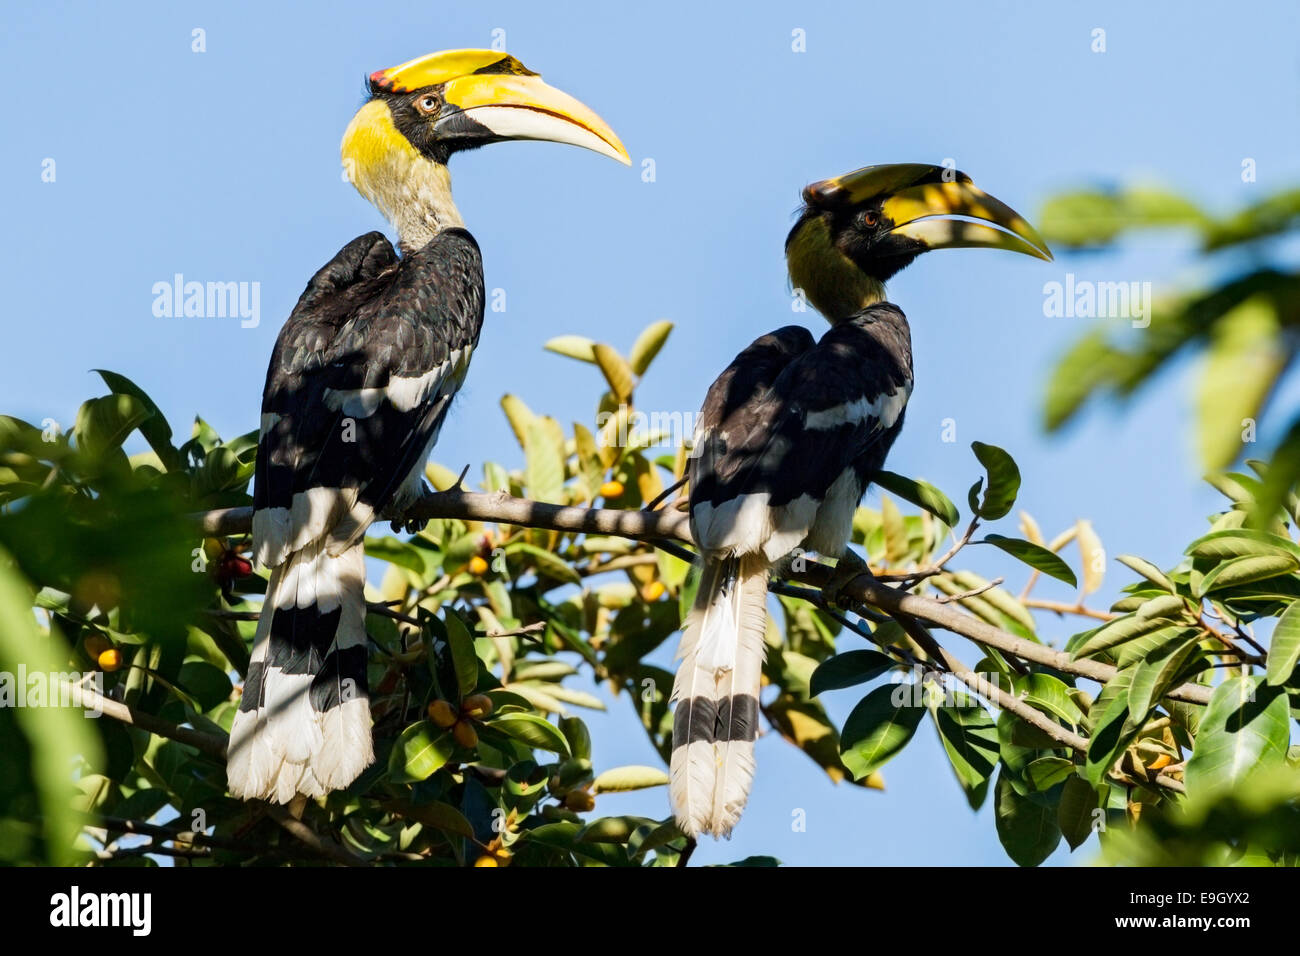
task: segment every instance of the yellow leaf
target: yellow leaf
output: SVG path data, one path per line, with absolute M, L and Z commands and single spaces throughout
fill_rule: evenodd
M 1227 313 L 1216 323 L 1196 395 L 1197 445 L 1203 468 L 1215 470 L 1228 466 L 1242 453 L 1247 433 L 1253 441 L 1257 418 L 1288 359 L 1275 307 L 1269 298 L 1261 294 L 1248 299 Z
M 1080 519 L 1075 526 L 1077 539 L 1080 552 L 1082 569 L 1082 595 L 1086 596 L 1095 592 L 1102 586 L 1105 570 L 1105 553 L 1100 539 L 1088 520 Z
M 1021 511 L 1019 516 L 1020 518 L 1020 530 L 1025 539 L 1040 546 L 1044 546 L 1045 544 L 1040 528 L 1034 518 L 1027 511 Z
M 588 338 L 577 335 L 565 335 L 549 339 L 544 345 L 545 349 L 564 356 L 591 363 L 595 363 L 594 348 L 595 342 Z
M 593 352 L 596 363 L 600 368 L 617 400 L 621 403 L 626 403 L 631 397 L 635 383 L 635 376 L 627 361 L 611 346 L 602 343 L 593 346 Z
M 665 343 L 674 326 L 672 322 L 665 320 L 660 320 L 646 327 L 638 337 L 629 354 L 629 361 L 632 371 L 639 376 L 644 373 Z
M 521 447 L 525 447 L 528 428 L 535 416 L 525 403 L 515 395 L 507 393 L 502 398 L 500 403 L 515 436 Z

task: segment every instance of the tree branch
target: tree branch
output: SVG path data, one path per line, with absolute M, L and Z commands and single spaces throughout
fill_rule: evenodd
M 107 698 L 88 686 L 65 684 L 68 693 L 80 694 L 88 709 L 99 709 L 104 715 L 126 724 L 132 725 L 153 734 L 192 746 L 211 757 L 224 762 L 226 758 L 227 737 L 175 725 L 149 714 L 138 711 L 122 703 Z
M 632 511 L 546 504 L 513 497 L 502 492 L 482 493 L 455 490 L 428 494 L 411 509 L 412 518 L 458 518 L 583 534 L 605 534 L 662 544 L 663 549 L 685 558 L 686 554 L 677 542 L 692 544 L 687 514 L 674 511 Z M 954 607 L 939 603 L 935 599 L 892 588 L 862 576 L 843 590 L 845 595 L 893 614 L 905 613 L 990 648 L 1104 684 L 1117 672 L 1113 666 L 1089 659 L 1074 659 L 1070 655 L 1018 637 Z M 237 535 L 251 531 L 251 507 L 212 511 L 195 516 L 205 535 Z M 820 588 L 828 584 L 833 569 L 810 561 L 803 570 L 790 576 L 797 581 Z M 1197 684 L 1183 684 L 1166 694 L 1172 699 L 1201 704 L 1208 703 L 1213 688 Z

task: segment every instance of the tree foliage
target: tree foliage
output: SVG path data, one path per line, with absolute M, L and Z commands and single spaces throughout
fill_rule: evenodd
M 180 446 L 159 409 L 127 378 L 101 372 L 109 392 L 83 404 L 71 437 L 0 417 L 0 672 L 56 675 L 54 685 L 86 675 L 136 723 L 51 706 L 0 707 L 0 857 L 20 863 L 91 858 L 102 865 L 155 864 L 166 856 L 191 865 L 357 862 L 391 865 L 676 865 L 689 848 L 666 810 L 657 818 L 600 815 L 603 794 L 665 785 L 664 766 L 595 766 L 584 710 L 628 707 L 663 761 L 669 757 L 671 671 L 654 662 L 679 628 L 694 585 L 680 545 L 463 518 L 440 518 L 409 537 L 373 529 L 366 550 L 378 572 L 369 589 L 370 681 L 377 761 L 350 788 L 300 807 L 303 829 L 280 809 L 227 797 L 221 755 L 245 675 L 265 573 L 249 565 L 247 536 L 201 537 L 194 514 L 248 505 L 256 432 L 225 441 L 199 418 Z M 997 833 L 1014 862 L 1035 866 L 1064 841 L 1074 850 L 1099 833 L 1108 859 L 1137 862 L 1293 862 L 1300 775 L 1287 751 L 1300 691 L 1299 550 L 1294 496 L 1260 529 L 1245 526 L 1269 470 L 1215 479 L 1229 501 L 1174 568 L 1124 555 L 1134 580 L 1108 611 L 1085 606 L 1106 569 L 1100 540 L 1085 520 L 1048 540 L 1028 513 L 998 534 L 984 525 L 1012 521 L 1021 474 L 1006 450 L 975 443 L 967 517 L 931 483 L 885 474 L 879 508 L 858 509 L 852 539 L 875 574 L 876 606 L 852 596 L 835 605 L 812 582 L 824 567 L 794 568 L 792 581 L 774 585 L 762 708 L 766 727 L 808 755 L 810 773 L 868 789 L 881 786 L 881 769 L 929 725 L 972 809 L 992 800 Z M 589 365 L 601 388 L 594 420 L 565 427 L 508 394 L 500 403 L 519 444 L 513 465 L 484 462 L 480 488 L 514 497 L 589 508 L 678 507 L 668 490 L 683 475 L 687 455 L 638 423 L 634 391 L 672 329 L 656 322 L 628 352 L 568 335 L 547 348 Z M 859 699 L 841 728 L 828 717 L 821 697 L 837 692 Z M 969 668 L 935 639 L 937 629 L 973 644 L 978 663 Z M 1022 577 L 1019 591 L 965 566 L 977 557 Z M 1073 603 L 1036 598 L 1047 578 L 1077 591 Z M 453 471 L 431 464 L 427 476 L 439 491 L 458 485 Z M 1071 637 L 1060 633 L 1061 612 L 1096 625 Z M 136 432 L 149 449 L 128 457 L 122 444 Z
M 1071 420 L 1090 399 L 1104 394 L 1127 400 L 1182 354 L 1195 351 L 1204 355 L 1192 405 L 1198 456 L 1205 469 L 1215 472 L 1236 462 L 1257 438 L 1261 417 L 1296 358 L 1296 330 L 1300 325 L 1300 275 L 1285 248 L 1300 232 L 1300 189 L 1287 189 L 1260 200 L 1227 217 L 1216 218 L 1185 198 L 1160 189 L 1131 188 L 1111 191 L 1083 190 L 1059 195 L 1046 204 L 1039 221 L 1045 235 L 1057 248 L 1102 252 L 1134 234 L 1160 229 L 1192 234 L 1203 269 L 1223 277 L 1212 286 L 1175 290 L 1155 300 L 1148 328 L 1133 329 L 1104 318 L 1072 345 L 1049 377 L 1045 406 L 1046 425 L 1055 430 Z M 1272 454 L 1273 467 L 1253 519 L 1265 522 L 1300 477 L 1300 409 L 1279 411 L 1287 426 Z

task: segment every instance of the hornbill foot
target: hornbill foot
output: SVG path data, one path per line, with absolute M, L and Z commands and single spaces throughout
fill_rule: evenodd
M 875 581 L 867 563 L 852 550 L 846 550 L 833 570 L 830 581 L 821 589 L 827 602 L 835 606 L 847 608 L 858 600 L 848 593 L 851 585 L 863 576 Z
M 396 533 L 405 532 L 414 534 L 424 530 L 429 522 L 428 518 L 415 517 L 409 514 L 409 509 L 414 507 L 415 503 L 433 493 L 427 482 L 421 481 L 420 486 L 420 493 L 413 501 L 408 503 L 401 510 L 393 509 L 382 516 L 390 519 L 390 527 Z
M 390 522 L 391 529 L 396 533 L 404 532 L 413 534 L 418 533 L 423 530 L 430 521 L 426 518 L 417 518 L 407 516 L 399 519 L 395 519 Z

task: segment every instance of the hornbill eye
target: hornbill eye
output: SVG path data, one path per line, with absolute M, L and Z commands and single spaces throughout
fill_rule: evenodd
M 426 94 L 419 97 L 416 101 L 416 106 L 419 111 L 424 114 L 429 115 L 435 114 L 439 108 L 439 103 L 437 97 L 431 94 Z
M 863 211 L 859 215 L 859 220 L 862 225 L 869 228 L 874 227 L 878 224 L 879 218 L 877 211 L 868 209 Z

